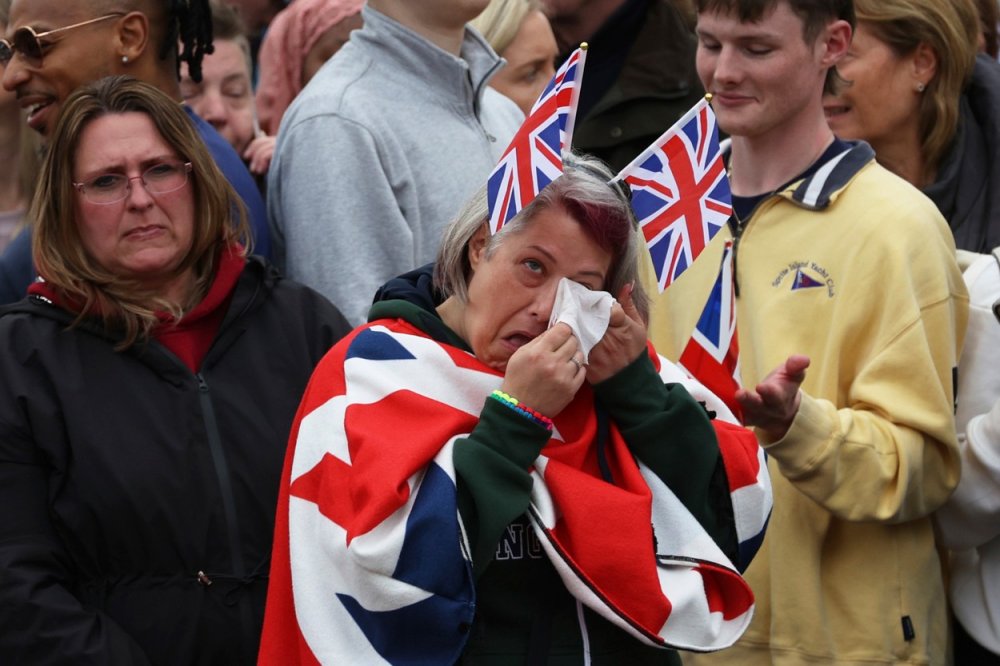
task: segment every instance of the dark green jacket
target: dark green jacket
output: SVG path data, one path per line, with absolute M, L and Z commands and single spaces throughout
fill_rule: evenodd
M 651 0 L 619 73 L 610 87 L 576 124 L 573 140 L 573 149 L 599 157 L 618 171 L 628 164 L 694 105 L 705 94 L 695 68 L 696 39 L 689 22 L 670 0 Z M 596 33 L 590 47 L 584 81 L 585 88 L 591 61 L 601 58 L 601 50 L 608 42 L 611 49 L 624 38 L 611 24 Z

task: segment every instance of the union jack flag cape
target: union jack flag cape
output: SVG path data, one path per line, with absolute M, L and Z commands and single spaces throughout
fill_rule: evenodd
M 732 412 L 742 421 L 741 409 L 734 396 L 741 384 L 739 374 L 739 356 L 732 263 L 733 246 L 731 241 L 726 241 L 719 274 L 692 335 L 679 359 L 680 364 L 712 392 L 723 400 Z
M 715 116 L 706 100 L 702 99 L 655 142 L 619 173 L 615 180 L 625 180 L 632 189 L 632 206 L 643 232 L 656 272 L 659 291 L 663 291 L 690 266 L 708 243 L 726 223 L 732 213 L 732 197 L 719 145 L 718 132 Z
M 329 352 L 313 375 L 293 427 L 279 503 L 268 600 L 260 656 L 260 664 L 452 664 L 461 656 L 466 636 L 455 628 L 472 622 L 476 599 L 469 547 L 458 506 L 453 451 L 475 426 L 488 396 L 503 378 L 467 352 L 436 341 L 409 322 L 385 319 L 357 329 Z M 632 456 L 614 425 L 602 453 L 615 484 L 603 480 L 597 459 L 594 397 L 587 384 L 555 420 L 554 434 L 533 466 L 529 521 L 567 588 L 578 600 L 626 632 L 649 644 L 699 650 L 719 649 L 731 644 L 743 633 L 753 613 L 753 593 L 733 565 L 662 480 Z M 760 448 L 748 430 L 715 420 L 741 543 L 741 558 L 753 556 L 771 508 L 770 486 Z M 663 380 L 682 383 L 710 408 L 727 415 L 726 407 L 670 363 L 652 355 Z
M 488 206 L 490 213 L 490 231 L 494 234 L 531 202 L 543 188 L 563 174 L 562 153 L 570 148 L 580 86 L 586 55 L 586 44 L 572 53 L 543 91 L 523 124 L 514 137 L 487 181 Z

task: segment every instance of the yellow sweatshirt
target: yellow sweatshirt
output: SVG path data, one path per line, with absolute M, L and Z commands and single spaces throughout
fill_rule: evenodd
M 765 444 L 774 491 L 774 508 L 763 546 L 745 575 L 757 597 L 757 611 L 749 630 L 735 647 L 713 655 L 685 655 L 685 664 L 946 664 L 947 620 L 942 571 L 929 515 L 946 500 L 959 478 L 959 465 L 953 415 L 953 374 L 966 325 L 968 301 L 949 228 L 933 204 L 917 190 L 876 164 L 867 144 L 858 144 L 810 177 L 761 202 L 744 228 L 737 248 L 737 316 L 743 385 L 751 388 L 794 352 L 811 357 L 799 412 L 784 439 Z M 700 259 L 654 303 L 649 332 L 656 347 L 669 358 L 678 359 L 715 280 L 727 228 Z

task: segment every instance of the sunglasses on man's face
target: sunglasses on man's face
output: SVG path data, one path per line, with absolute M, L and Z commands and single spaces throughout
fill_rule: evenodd
M 81 27 L 111 18 L 122 17 L 123 13 L 118 12 L 105 15 L 79 23 L 55 29 L 40 33 L 36 33 L 30 26 L 24 26 L 15 31 L 11 41 L 0 39 L 0 65 L 5 66 L 11 61 L 16 51 L 32 66 L 40 66 L 43 58 L 45 48 L 50 45 L 42 42 L 42 38 L 58 33 Z

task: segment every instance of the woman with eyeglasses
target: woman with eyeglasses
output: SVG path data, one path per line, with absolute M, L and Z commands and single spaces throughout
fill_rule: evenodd
M 211 51 L 212 30 L 209 0 L 110 0 L 74 2 L 59 0 L 12 0 L 6 31 L 0 35 L 0 84 L 15 95 L 26 115 L 27 125 L 48 143 L 66 99 L 78 87 L 110 75 L 128 75 L 154 85 L 179 103 L 183 100 L 178 79 L 178 64 L 182 62 L 195 80 L 200 80 L 203 57 Z M 249 221 L 254 237 L 254 252 L 268 258 L 272 257 L 266 210 L 260 190 L 235 149 L 207 122 L 189 108 L 185 108 L 221 170 L 247 207 Z M 30 257 L 31 233 L 30 227 L 13 239 L 0 260 L 0 305 L 22 300 L 36 273 Z
M 286 442 L 297 405 L 314 364 L 348 328 L 340 312 L 315 292 L 282 278 L 259 257 L 248 257 L 248 227 L 234 192 L 219 172 L 180 105 L 150 85 L 116 76 L 83 87 L 68 98 L 56 128 L 29 213 L 35 226 L 33 255 L 43 280 L 32 286 L 29 297 L 0 314 L 0 638 L 0 663 L 145 664 L 247 664 L 255 662 L 264 605 L 276 498 Z

